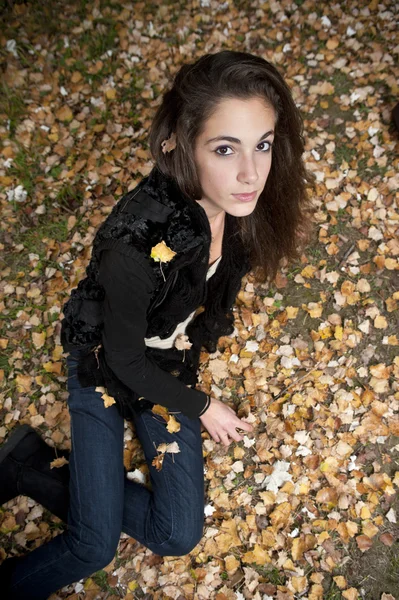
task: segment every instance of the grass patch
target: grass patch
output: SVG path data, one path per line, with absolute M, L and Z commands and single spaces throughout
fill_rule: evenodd
M 108 583 L 108 575 L 105 570 L 100 570 L 92 575 L 91 578 L 94 582 L 97 585 L 104 591 L 109 593 L 106 595 L 111 595 L 121 597 L 117 590 L 111 587 Z
M 0 84 L 0 113 L 5 114 L 9 122 L 9 129 L 11 139 L 15 136 L 16 129 L 19 123 L 26 114 L 26 108 L 23 97 L 19 92 L 10 88 L 3 80 Z
M 82 205 L 83 199 L 83 191 L 79 189 L 76 185 L 71 185 L 71 182 L 66 182 L 58 192 L 55 198 L 52 202 L 52 206 L 59 208 L 64 209 L 68 212 L 74 212 Z M 78 222 L 82 220 L 82 216 L 80 219 L 78 217 Z M 59 166 L 60 170 L 63 169 Z
M 18 143 L 19 150 L 16 156 L 7 172 L 8 175 L 15 176 L 18 180 L 18 184 L 21 184 L 30 197 L 33 193 L 36 181 L 36 177 L 41 174 L 40 163 L 40 159 L 37 153 L 28 153 L 25 148 Z
M 343 143 L 336 147 L 335 152 L 336 163 L 339 167 L 345 160 L 349 164 L 356 155 L 357 153 L 356 148 L 352 147 L 347 144 Z
M 286 578 L 284 574 L 280 572 L 277 568 L 273 567 L 260 567 L 259 565 L 253 564 L 253 568 L 261 575 L 267 579 L 267 581 L 274 585 L 285 585 Z
M 79 43 L 81 49 L 84 49 L 85 55 L 89 61 L 97 60 L 98 59 L 109 50 L 113 50 L 117 47 L 119 39 L 116 27 L 116 22 L 110 18 L 100 18 L 93 21 L 93 29 L 88 30 L 83 33 L 80 38 Z
M 55 221 L 45 221 L 34 228 L 30 228 L 20 233 L 17 239 L 14 237 L 13 242 L 24 245 L 24 249 L 21 253 L 11 252 L 6 252 L 4 262 L 6 266 L 11 269 L 10 277 L 15 276 L 18 271 L 31 271 L 32 267 L 29 261 L 29 254 L 32 253 L 39 255 L 39 263 L 36 268 L 44 270 L 47 266 L 51 266 L 51 262 L 46 257 L 46 243 L 43 239 L 54 239 L 58 242 L 65 242 L 69 238 L 69 234 L 67 226 L 67 217 L 62 217 Z

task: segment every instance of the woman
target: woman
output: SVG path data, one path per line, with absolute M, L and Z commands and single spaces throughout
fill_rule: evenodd
M 253 428 L 224 403 L 195 388 L 201 346 L 213 353 L 220 336 L 233 333 L 232 307 L 244 275 L 252 268 L 260 281 L 273 278 L 281 261 L 298 256 L 298 242 L 306 234 L 308 202 L 305 187 L 309 178 L 303 164 L 302 122 L 287 85 L 273 66 L 259 57 L 240 52 L 222 51 L 181 67 L 155 115 L 150 134 L 150 148 L 156 164 L 150 174 L 120 200 L 96 234 L 87 273 L 65 306 L 61 340 L 67 353 L 69 404 L 71 419 L 71 452 L 68 466 L 49 470 L 55 452 L 28 426 L 21 426 L 7 441 L 0 453 L 3 503 L 19 494 L 27 494 L 68 522 L 67 531 L 25 556 L 7 559 L 0 568 L 8 599 L 43 599 L 63 586 L 87 576 L 107 565 L 114 556 L 122 530 L 161 556 L 188 554 L 203 536 L 204 492 L 201 423 L 215 441 L 225 444 L 243 439 L 236 429 L 250 432 Z M 149 466 L 152 490 L 126 479 L 123 466 L 124 417 L 133 421 Z M 153 404 L 166 406 L 180 424 L 180 430 L 169 434 L 164 417 L 151 411 Z M 159 444 L 177 442 L 180 452 L 165 455 L 160 471 L 153 464 Z M 105 409 L 101 387 L 116 401 Z

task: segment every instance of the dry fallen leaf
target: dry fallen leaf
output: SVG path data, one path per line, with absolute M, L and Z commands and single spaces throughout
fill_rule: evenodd
M 155 246 L 151 248 L 151 253 L 150 255 L 153 260 L 157 262 L 167 262 L 171 261 L 176 254 L 173 250 L 166 245 L 164 241 L 162 241 Z
M 177 134 L 173 133 L 172 134 L 168 139 L 164 140 L 161 144 L 162 151 L 163 153 L 167 153 L 175 149 L 177 140 L 176 135 Z
M 185 334 L 178 334 L 180 335 L 176 336 L 174 346 L 179 350 L 187 350 L 191 348 L 192 344 L 189 340 L 188 336 Z
M 105 408 L 107 408 L 111 406 L 116 403 L 115 399 L 107 394 L 105 388 L 101 386 L 97 386 L 95 389 L 96 392 L 100 392 L 102 394 L 101 397 L 103 399 Z
M 61 457 L 56 459 L 55 459 L 51 462 L 50 463 L 50 467 L 51 469 L 55 468 L 59 468 L 69 463 L 69 462 L 65 457 Z
M 181 425 L 176 419 L 173 415 L 170 415 L 168 420 L 167 427 L 166 427 L 169 433 L 176 433 L 180 431 L 181 427 Z

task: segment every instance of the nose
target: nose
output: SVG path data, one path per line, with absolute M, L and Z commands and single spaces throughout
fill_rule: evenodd
M 241 183 L 251 184 L 255 183 L 258 179 L 258 174 L 255 161 L 253 157 L 250 156 L 248 157 L 243 156 L 240 166 L 239 172 L 237 178 Z

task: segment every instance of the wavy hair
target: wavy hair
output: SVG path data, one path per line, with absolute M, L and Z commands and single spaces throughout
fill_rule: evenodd
M 224 50 L 217 53 L 204 55 L 194 63 L 183 65 L 176 74 L 171 89 L 164 94 L 151 125 L 149 136 L 150 151 L 157 166 L 165 175 L 173 178 L 183 193 L 193 199 L 201 199 L 203 194 L 194 158 L 195 141 L 202 131 L 205 123 L 222 100 L 231 98 L 244 99 L 259 97 L 274 108 L 276 116 L 275 138 L 273 143 L 271 169 L 265 186 L 252 213 L 237 219 L 240 234 L 249 252 L 251 265 L 257 280 L 264 281 L 273 279 L 282 263 L 298 258 L 302 247 L 309 240 L 311 229 L 309 189 L 315 178 L 306 170 L 302 157 L 304 150 L 303 121 L 289 88 L 275 66 L 262 58 L 246 52 Z M 162 141 L 176 134 L 176 146 L 173 151 L 164 153 L 161 146 Z

